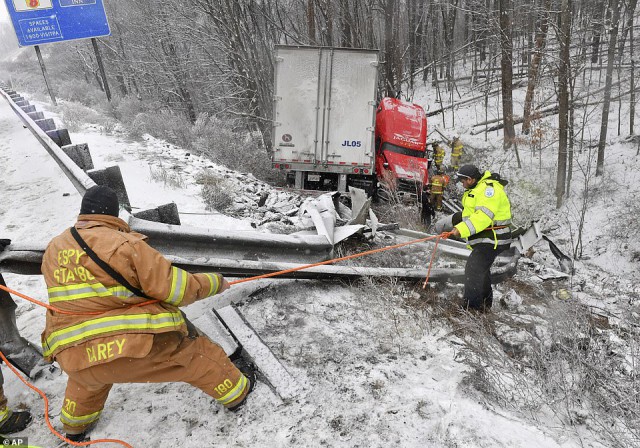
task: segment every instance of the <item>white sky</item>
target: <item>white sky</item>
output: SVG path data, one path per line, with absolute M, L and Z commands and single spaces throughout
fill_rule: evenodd
M 9 22 L 9 17 L 6 5 L 4 1 L 3 1 L 1 2 L 0 3 L 0 22 Z

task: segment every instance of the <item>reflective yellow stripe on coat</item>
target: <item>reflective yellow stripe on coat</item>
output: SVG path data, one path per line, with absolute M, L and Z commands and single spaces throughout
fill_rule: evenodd
M 51 287 L 47 289 L 49 299 L 49 303 L 53 303 L 66 301 L 70 301 L 94 297 L 108 297 L 113 296 L 125 299 L 133 296 L 133 293 L 128 290 L 123 286 L 120 285 L 107 288 L 102 283 L 96 282 L 94 283 L 84 283 L 62 286 Z
M 182 301 L 183 300 L 187 285 L 188 276 L 187 272 L 181 269 L 172 266 L 172 279 L 170 292 L 165 301 L 175 306 L 179 306 Z
M 178 312 L 175 313 L 167 312 L 166 313 L 154 314 L 147 313 L 128 315 L 113 316 L 91 319 L 81 323 L 55 331 L 48 336 L 43 342 L 44 356 L 47 357 L 52 355 L 56 350 L 60 350 L 70 345 L 114 332 L 118 331 L 141 332 L 166 328 L 175 328 L 177 331 L 184 322 L 182 315 Z

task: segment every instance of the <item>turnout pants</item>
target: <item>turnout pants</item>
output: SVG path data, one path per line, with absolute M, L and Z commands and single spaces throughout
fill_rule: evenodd
M 476 244 L 473 248 L 465 267 L 465 282 L 463 302 L 465 308 L 482 311 L 486 311 L 491 308 L 493 300 L 493 295 L 491 283 L 490 269 L 498 254 L 505 250 L 508 246 L 495 248 L 490 244 Z
M 152 348 L 145 358 L 119 358 L 109 362 L 76 371 L 69 371 L 61 366 L 69 376 L 61 416 L 65 432 L 69 434 L 78 434 L 83 432 L 99 418 L 113 384 L 122 383 L 140 383 L 185 382 L 197 387 L 224 406 L 230 408 L 236 406 L 244 400 L 249 390 L 248 380 L 230 361 L 221 347 L 203 336 L 192 339 L 183 336 L 176 332 L 155 335 Z

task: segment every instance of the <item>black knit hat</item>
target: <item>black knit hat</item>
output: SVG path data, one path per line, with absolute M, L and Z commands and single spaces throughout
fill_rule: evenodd
M 482 175 L 478 168 L 475 165 L 470 164 L 461 166 L 456 174 L 459 181 L 462 178 L 471 178 L 477 180 L 481 179 Z
M 105 186 L 95 186 L 86 191 L 81 203 L 80 214 L 100 214 L 109 215 L 117 217 L 119 214 L 119 204 L 116 192 L 110 188 Z

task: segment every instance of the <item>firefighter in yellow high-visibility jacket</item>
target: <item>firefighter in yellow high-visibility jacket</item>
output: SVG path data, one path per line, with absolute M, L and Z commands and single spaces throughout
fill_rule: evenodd
M 456 174 L 457 180 L 462 182 L 465 191 L 462 198 L 463 210 L 440 220 L 434 224 L 435 232 L 451 231 L 453 236 L 465 239 L 472 250 L 465 267 L 465 284 L 463 302 L 463 307 L 483 312 L 490 310 L 493 302 L 490 269 L 496 257 L 509 248 L 512 240 L 510 227 L 512 218 L 510 201 L 504 189 L 508 182 L 502 179 L 499 174 L 493 174 L 489 171 L 482 172 L 474 165 L 463 165 Z
M 192 274 L 174 266 L 157 251 L 148 245 L 144 235 L 131 231 L 126 222 L 118 218 L 119 206 L 116 193 L 107 187 L 97 186 L 88 190 L 83 198 L 80 213 L 75 228 L 86 245 L 81 245 L 68 229 L 50 242 L 43 256 L 42 271 L 48 290 L 49 303 L 57 310 L 48 310 L 42 340 L 45 358 L 57 361 L 68 377 L 61 418 L 67 437 L 73 441 L 88 440 L 87 432 L 100 416 L 112 385 L 119 383 L 186 382 L 200 389 L 230 411 L 241 406 L 256 381 L 253 366 L 243 361 L 236 367 L 220 346 L 195 330 L 190 332 L 184 316 L 178 308 L 225 291 L 230 285 L 220 274 L 208 273 Z M 91 249 L 106 265 L 104 270 L 87 254 Z M 113 278 L 112 274 L 120 275 L 129 287 Z M 131 289 L 140 290 L 141 294 L 157 301 L 137 296 Z

